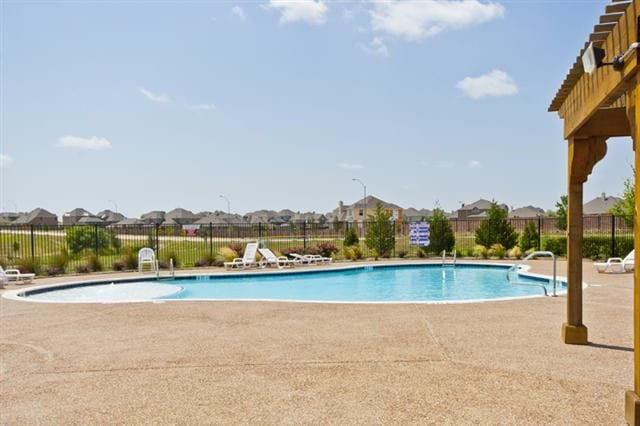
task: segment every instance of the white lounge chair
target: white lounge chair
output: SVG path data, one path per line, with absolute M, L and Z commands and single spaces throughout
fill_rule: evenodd
M 248 267 L 257 267 L 261 265 L 255 260 L 258 248 L 258 243 L 248 243 L 245 248 L 244 254 L 242 258 L 236 258 L 231 262 L 224 262 L 225 269 L 233 268 L 244 269 Z
M 258 251 L 263 257 L 265 260 L 265 266 L 276 266 L 280 269 L 288 267 L 294 266 L 299 262 L 295 260 L 291 260 L 284 256 L 276 256 L 270 249 L 266 248 L 259 248 Z
M 331 263 L 333 259 L 325 257 L 318 255 L 302 255 L 295 253 L 288 254 L 301 264 L 312 264 Z
M 311 259 L 315 261 L 315 263 L 320 263 L 327 264 L 332 262 L 332 258 L 328 257 L 324 257 L 320 255 L 304 255 Z
M 9 269 L 5 270 L 0 266 L 0 282 L 3 281 L 7 282 L 12 281 L 25 283 L 29 283 L 33 281 L 35 274 L 33 273 L 22 273 L 17 269 Z M 5 280 L 4 281 L 1 277 L 4 276 Z
M 156 258 L 154 250 L 150 248 L 146 247 L 139 250 L 138 255 L 138 264 L 139 272 L 143 272 L 144 268 L 144 265 L 150 265 L 153 272 L 158 272 L 158 262 Z
M 605 262 L 597 262 L 593 264 L 599 273 L 616 273 L 633 272 L 635 265 L 634 250 L 633 250 L 623 259 L 619 257 L 610 258 Z

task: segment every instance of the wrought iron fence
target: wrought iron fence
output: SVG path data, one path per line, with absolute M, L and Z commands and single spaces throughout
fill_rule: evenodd
M 348 228 L 353 227 L 360 239 L 359 246 L 364 257 L 368 257 L 373 253 L 367 248 L 365 234 L 367 223 L 332 222 L 323 224 L 313 223 L 293 223 L 282 225 L 260 223 L 252 224 L 205 224 L 198 227 L 178 225 L 132 225 L 122 226 L 78 225 L 32 226 L 0 225 L 0 262 L 6 266 L 16 266 L 45 273 L 56 273 L 95 270 L 124 270 L 134 268 L 138 249 L 149 246 L 155 250 L 162 266 L 171 258 L 178 267 L 187 267 L 209 265 L 220 261 L 222 247 L 230 247 L 240 253 L 247 242 L 261 240 L 274 251 L 282 253 L 294 251 L 308 252 L 322 246 L 326 249 L 335 246 L 334 258 L 345 258 L 343 239 Z M 590 258 L 602 258 L 626 255 L 633 247 L 633 218 L 599 215 L 584 217 L 583 256 Z M 551 217 L 510 219 L 511 225 L 520 235 L 530 221 L 535 225 L 537 239 L 535 248 L 553 251 L 560 255 L 565 255 L 566 232 L 558 228 L 556 219 Z M 450 224 L 456 239 L 455 247 L 462 256 L 471 255 L 475 242 L 475 234 L 483 219 L 452 220 Z M 414 257 L 422 254 L 418 248 L 410 244 L 408 223 L 395 223 L 395 245 L 391 255 L 395 257 Z

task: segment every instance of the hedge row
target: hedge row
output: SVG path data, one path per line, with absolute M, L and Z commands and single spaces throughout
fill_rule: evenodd
M 589 258 L 594 260 L 599 259 L 606 259 L 610 257 L 625 257 L 634 247 L 634 239 L 627 237 L 616 237 L 615 252 L 613 255 L 611 252 L 611 238 L 602 236 L 588 236 L 583 238 L 582 254 L 584 258 Z M 566 256 L 567 242 L 567 237 L 546 237 L 541 240 L 542 249 L 546 251 L 550 251 L 559 256 Z

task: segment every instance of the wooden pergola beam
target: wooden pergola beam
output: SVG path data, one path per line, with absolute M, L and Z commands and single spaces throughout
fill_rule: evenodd
M 606 108 L 598 110 L 580 129 L 576 134 L 576 138 L 585 138 L 593 136 L 598 137 L 618 137 L 631 136 L 631 131 L 625 106 L 615 108 Z

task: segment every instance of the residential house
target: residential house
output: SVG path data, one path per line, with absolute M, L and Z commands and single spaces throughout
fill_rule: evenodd
M 134 218 L 125 218 L 120 221 L 112 225 L 113 226 L 119 227 L 132 226 L 136 226 L 145 225 L 146 223 L 140 219 Z
M 181 208 L 177 208 L 172 210 L 165 214 L 164 218 L 164 222 L 170 222 L 174 224 L 191 224 L 198 220 L 198 217 L 192 212 L 188 210 Z
M 608 196 L 603 192 L 600 196 L 584 204 L 583 209 L 583 215 L 600 215 L 609 214 L 610 209 L 615 205 L 615 203 L 622 200 L 621 198 L 613 196 Z
M 544 209 L 536 207 L 530 205 L 524 207 L 516 208 L 512 208 L 509 212 L 509 218 L 535 218 L 546 215 Z
M 481 199 L 469 204 L 463 204 L 462 207 L 457 210 L 457 220 L 476 219 L 483 219 L 487 217 L 487 213 L 491 206 L 493 202 L 485 199 Z M 504 204 L 499 204 L 499 207 L 508 212 L 508 206 Z
M 97 214 L 96 216 L 101 219 L 107 224 L 114 224 L 126 219 L 125 216 L 120 213 L 114 212 L 108 209 L 102 211 L 98 213 Z
M 26 214 L 27 213 L 9 212 L 3 212 L 1 213 L 0 214 L 0 224 L 9 224 L 15 221 L 20 217 Z
M 411 208 L 405 209 L 403 213 L 404 219 L 407 222 L 418 222 L 428 218 L 433 215 L 433 211 L 426 209 L 421 209 L 419 210 L 412 207 Z
M 164 222 L 165 218 L 165 212 L 163 211 L 152 211 L 141 215 L 141 220 L 147 224 L 151 224 L 160 225 Z
M 92 213 L 82 208 L 76 208 L 64 214 L 62 220 L 63 225 L 75 225 L 80 219 L 88 217 L 96 217 Z
M 51 226 L 58 225 L 58 219 L 56 215 L 44 209 L 40 208 L 36 208 L 27 214 L 20 217 L 13 222 L 13 224 L 20 225 L 46 225 Z
M 341 200 L 338 206 L 333 212 L 333 217 L 337 217 L 338 221 L 355 222 L 361 222 L 369 220 L 369 216 L 373 214 L 376 208 L 378 203 L 382 203 L 382 208 L 391 214 L 393 220 L 398 221 L 402 221 L 404 217 L 403 214 L 403 209 L 399 206 L 382 200 L 372 195 L 366 197 L 366 201 L 362 199 L 355 202 L 351 205 L 345 205 Z

